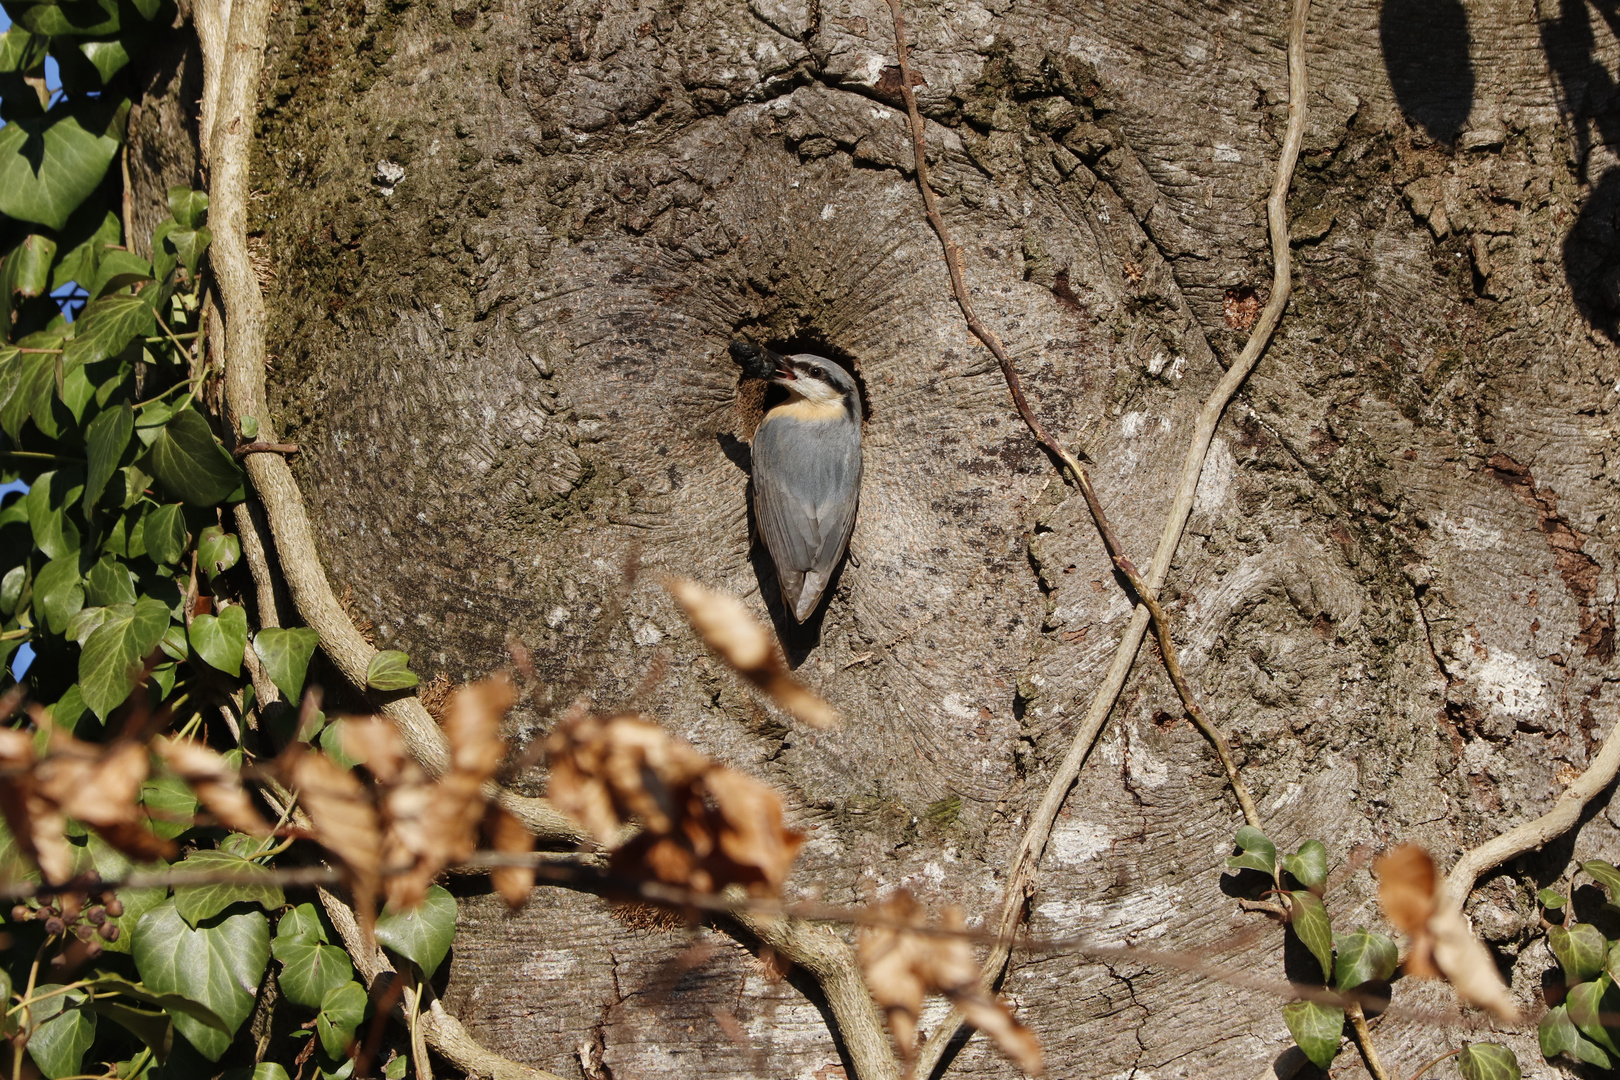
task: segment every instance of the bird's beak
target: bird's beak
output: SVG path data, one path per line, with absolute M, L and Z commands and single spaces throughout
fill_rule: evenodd
M 790 367 L 784 364 L 779 364 L 773 374 L 773 381 L 780 383 L 784 383 L 796 381 L 797 377 Z

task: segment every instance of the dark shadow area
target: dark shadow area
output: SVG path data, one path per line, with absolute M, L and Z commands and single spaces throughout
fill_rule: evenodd
M 1620 341 L 1620 169 L 1609 169 L 1591 190 L 1564 242 L 1562 250 L 1566 279 L 1578 310 L 1592 327 L 1601 331 L 1612 340 Z
M 743 441 L 732 434 L 723 432 L 716 435 L 716 439 L 724 456 L 745 474 L 751 474 L 752 468 L 751 448 L 749 444 Z
M 1594 8 L 1612 36 L 1620 36 L 1620 5 L 1613 0 L 1560 0 L 1557 17 L 1540 23 L 1541 42 L 1558 91 L 1560 108 L 1574 138 L 1576 175 L 1583 182 L 1590 182 L 1589 167 L 1592 147 L 1599 143 L 1613 145 L 1620 141 L 1620 85 L 1598 59 L 1599 50 L 1591 15 Z M 1577 307 L 1590 326 L 1620 342 L 1620 234 L 1620 169 L 1610 169 L 1597 180 L 1564 241 L 1563 252 L 1566 279 Z
M 1396 99 L 1404 114 L 1435 140 L 1451 145 L 1460 133 L 1472 110 L 1475 78 L 1470 57 L 1470 42 L 1467 13 L 1460 0 L 1385 0 L 1380 17 L 1380 41 L 1386 68 Z

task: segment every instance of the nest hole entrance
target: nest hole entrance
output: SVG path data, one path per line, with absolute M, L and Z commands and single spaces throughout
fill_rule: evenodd
M 785 356 L 803 353 L 810 353 L 833 361 L 849 373 L 856 383 L 861 403 L 861 414 L 863 425 L 871 418 L 873 410 L 859 359 L 848 351 L 830 343 L 823 337 L 813 331 L 805 331 L 790 337 L 772 338 L 762 341 L 763 347 Z M 768 384 L 761 407 L 760 419 L 765 412 L 786 400 L 787 392 L 784 387 Z

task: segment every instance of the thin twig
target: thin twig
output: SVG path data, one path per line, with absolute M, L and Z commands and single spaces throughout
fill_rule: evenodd
M 302 452 L 298 443 L 280 442 L 268 442 L 259 440 L 254 442 L 242 443 L 235 447 L 232 453 L 239 460 L 251 454 L 274 454 L 289 455 Z
M 1409 1080 L 1421 1080 L 1424 1074 L 1449 1058 L 1458 1055 L 1463 1047 L 1457 1047 L 1438 1056 L 1421 1066 L 1412 1076 Z
M 1538 848 L 1569 830 L 1577 821 L 1586 804 L 1613 783 L 1620 768 L 1620 740 L 1612 727 L 1593 763 L 1559 796 L 1552 809 L 1542 816 L 1499 835 L 1464 853 L 1447 876 L 1443 889 L 1451 901 L 1459 906 L 1463 904 L 1480 876 L 1515 857 Z
M 1180 700 L 1196 727 L 1214 747 L 1247 821 L 1258 828 L 1260 823 L 1254 803 L 1232 757 L 1225 738 L 1207 718 L 1188 685 L 1173 642 L 1168 616 L 1156 599 L 1157 588 L 1144 581 L 1116 534 L 1083 464 L 1052 435 L 1027 403 L 1018 372 L 998 335 L 980 319 L 965 282 L 961 249 L 950 236 L 929 178 L 923 121 L 916 103 L 901 0 L 888 0 L 893 18 L 901 78 L 901 92 L 906 105 L 913 146 L 917 183 L 924 199 L 926 217 L 942 245 L 953 295 L 971 331 L 995 355 L 1018 413 L 1042 447 L 1061 463 L 1061 469 L 1082 495 L 1111 560 L 1127 580 L 1138 603 L 1146 606 L 1156 628 L 1162 660 Z
M 1288 121 L 1267 206 L 1273 268 L 1272 291 L 1244 347 L 1200 409 L 1179 478 L 1177 490 L 1139 600 L 1156 595 L 1166 579 L 1195 500 L 1197 488 L 1214 431 L 1229 402 L 1258 362 L 1280 321 L 1291 294 L 1291 260 L 1287 220 L 1287 197 L 1302 141 L 1306 116 L 1305 30 L 1310 0 L 1292 0 L 1287 33 Z M 1021 921 L 1033 890 L 1037 865 L 1057 816 L 1124 685 L 1153 614 L 1147 604 L 1139 603 L 1082 725 L 1029 822 L 1010 866 L 996 937 L 1007 941 Z M 901 72 L 901 91 L 907 103 L 919 169 L 919 183 L 930 206 L 930 222 L 941 221 L 926 182 L 926 164 L 920 140 L 922 125 L 913 94 L 899 0 L 888 0 L 894 17 Z M 961 1025 L 961 1014 L 953 1012 L 951 1019 L 939 1027 L 922 1050 L 917 1066 L 919 1075 L 930 1075 Z M 1000 980 L 1011 952 L 1005 944 L 994 945 L 983 967 L 983 983 L 988 991 Z M 960 280 L 951 243 L 944 242 L 955 288 Z
M 1364 1010 L 1360 1002 L 1356 1001 L 1347 1005 L 1345 1011 L 1350 1021 L 1354 1040 L 1370 1075 L 1375 1080 L 1390 1080 L 1389 1075 L 1382 1065 L 1375 1048 Z

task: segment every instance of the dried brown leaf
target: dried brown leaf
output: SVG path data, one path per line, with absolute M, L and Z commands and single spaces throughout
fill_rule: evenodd
M 498 805 L 492 805 L 486 818 L 486 828 L 493 850 L 506 854 L 527 854 L 533 850 L 534 843 L 533 836 L 520 820 Z M 533 888 L 536 874 L 533 866 L 496 867 L 491 873 L 492 886 L 513 911 L 524 906 Z
M 1417 934 L 1424 930 L 1435 911 L 1438 875 L 1431 856 L 1421 845 L 1408 843 L 1397 846 L 1376 860 L 1373 870 L 1379 879 L 1381 906 L 1391 923 L 1407 934 Z
M 615 852 L 611 864 L 618 873 L 711 892 L 737 883 L 760 895 L 779 892 L 804 837 L 784 825 L 779 795 L 757 780 L 718 764 L 649 721 L 633 715 L 604 718 L 581 715 L 565 719 L 550 736 L 548 794 L 557 806 L 577 818 L 607 846 L 616 843 L 628 822 L 639 819 L 644 830 Z
M 175 845 L 160 839 L 142 825 L 137 800 L 149 768 L 146 750 L 133 740 L 120 740 L 105 746 L 83 742 L 52 728 L 44 758 L 35 755 L 33 734 L 14 729 L 0 729 L 0 807 L 21 849 L 35 861 L 49 882 L 61 882 L 72 876 L 72 853 L 64 837 L 68 818 L 75 819 L 91 827 L 114 847 L 139 859 L 173 856 Z
M 224 826 L 237 831 L 259 837 L 269 836 L 272 830 L 254 806 L 242 785 L 239 774 L 223 756 L 209 748 L 191 740 L 173 740 L 158 736 L 152 743 L 152 747 L 169 769 L 191 786 L 204 804 Z
M 507 677 L 500 675 L 459 688 L 450 699 L 441 723 L 451 748 L 451 770 L 480 778 L 480 784 L 494 775 L 506 753 L 506 744 L 499 734 L 503 719 L 516 701 L 516 692 Z
M 391 721 L 380 717 L 346 718 L 341 727 L 343 749 L 349 758 L 364 765 L 371 774 L 384 784 L 398 784 L 407 770 L 421 771 L 408 756 L 397 728 Z
M 916 1054 L 916 1032 L 924 998 L 929 993 L 942 994 L 963 1011 L 968 1021 L 991 1037 L 1009 1058 L 1030 1075 L 1041 1076 L 1044 1068 L 1041 1048 L 1034 1036 L 1013 1017 L 1002 1000 L 984 992 L 979 982 L 979 969 L 965 936 L 923 934 L 899 926 L 864 927 L 857 949 L 863 972 L 875 1001 L 884 1009 L 909 1076 Z M 902 890 L 877 907 L 877 913 L 892 921 L 924 928 L 924 908 L 908 893 Z M 941 928 L 959 932 L 966 927 L 960 909 L 951 906 L 942 913 Z
M 368 937 L 374 922 L 382 856 L 382 836 L 377 812 L 366 789 L 356 777 L 321 754 L 295 743 L 282 758 L 281 772 L 297 790 L 298 797 L 314 827 L 314 839 L 340 859 L 348 873 L 360 924 Z
M 797 681 L 788 673 L 767 629 L 733 596 L 709 589 L 689 579 L 672 577 L 665 580 L 665 585 L 683 609 L 690 623 L 710 650 L 746 680 L 765 693 L 779 706 L 806 724 L 822 728 L 839 726 L 838 714 L 824 700 Z
M 1445 977 L 1465 1001 L 1485 1008 L 1502 1020 L 1515 1023 L 1519 1015 L 1487 947 L 1473 934 L 1468 920 L 1457 905 L 1443 895 L 1438 871 L 1429 853 L 1417 844 L 1403 844 L 1380 857 L 1373 866 L 1380 879 L 1380 902 L 1390 922 L 1408 934 L 1412 942 L 1403 966 L 1408 974 L 1425 978 Z
M 718 852 L 710 856 L 710 872 L 730 884 L 763 885 L 766 892 L 773 894 L 779 892 L 805 839 L 802 833 L 786 828 L 783 821 L 780 797 L 766 785 L 736 770 L 718 766 L 704 773 L 703 785 L 713 800 L 717 814 Z
M 1436 965 L 1465 1001 L 1484 1008 L 1506 1024 L 1518 1023 L 1519 1014 L 1488 948 L 1473 933 L 1467 917 L 1456 907 L 1446 903 L 1431 919 L 1428 928 L 1433 940 L 1432 955 Z
M 134 823 L 138 815 L 137 801 L 149 770 L 148 756 L 144 746 L 124 739 L 104 748 L 79 741 L 59 731 L 54 731 L 49 744 L 49 755 L 35 766 L 35 777 L 40 794 L 58 805 L 67 816 L 95 827 Z

